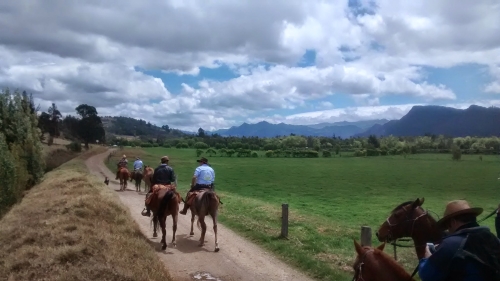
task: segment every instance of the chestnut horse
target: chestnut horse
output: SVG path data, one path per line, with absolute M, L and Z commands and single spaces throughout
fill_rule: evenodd
M 431 242 L 437 244 L 441 242 L 444 233 L 438 229 L 435 219 L 426 211 L 421 207 L 424 202 L 424 198 L 420 199 L 418 198 L 414 201 L 405 202 L 397 206 L 375 234 L 380 242 L 394 242 L 398 239 L 405 237 L 410 237 L 413 239 L 415 251 L 418 259 L 424 258 L 425 253 L 426 243 Z
M 172 243 L 175 248 L 176 246 L 176 234 L 178 218 L 179 209 L 179 205 L 182 200 L 180 194 L 176 190 L 170 189 L 162 189 L 158 191 L 158 200 L 152 201 L 153 204 L 150 207 L 153 214 L 154 232 L 153 237 L 157 237 L 156 233 L 158 226 L 158 221 L 162 231 L 162 237 L 161 241 L 162 245 L 162 250 L 165 250 L 167 248 L 166 237 L 166 218 L 171 214 L 173 222 L 172 229 L 173 232 L 172 237 Z M 159 202 L 156 204 L 153 202 Z
M 145 189 L 146 191 L 150 190 L 152 186 L 151 187 L 152 178 L 154 173 L 154 169 L 149 166 L 146 165 L 144 169 L 143 178 L 144 184 L 145 182 Z
M 127 183 L 129 179 L 130 175 L 130 174 L 129 170 L 125 167 L 121 167 L 119 170 L 120 189 L 120 191 L 126 190 L 127 186 Z
M 353 265 L 354 273 L 353 281 L 414 281 L 414 279 L 407 273 L 403 267 L 399 264 L 389 255 L 384 252 L 385 242 L 376 248 L 360 245 L 354 240 L 355 249 L 357 253 L 356 259 Z
M 219 252 L 219 248 L 217 236 L 217 219 L 219 203 L 219 199 L 215 192 L 211 190 L 207 190 L 197 194 L 195 199 L 190 207 L 191 215 L 191 228 L 190 235 L 194 235 L 193 227 L 195 216 L 198 216 L 197 225 L 199 230 L 201 224 L 201 231 L 202 231 L 199 242 L 200 247 L 204 245 L 204 241 L 207 228 L 205 221 L 205 216 L 210 215 L 213 221 L 213 228 L 215 236 L 215 252 Z

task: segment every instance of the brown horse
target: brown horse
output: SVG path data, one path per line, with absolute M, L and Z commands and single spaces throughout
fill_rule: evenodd
M 135 180 L 135 185 L 137 193 L 138 192 L 140 192 L 141 188 L 141 182 L 143 178 L 143 172 L 141 170 L 137 170 L 133 172 L 131 176 L 130 181 Z M 146 192 L 146 188 L 145 186 L 145 190 Z
M 152 179 L 154 173 L 154 169 L 149 166 L 146 165 L 144 169 L 143 178 L 143 180 L 145 184 L 145 189 L 146 191 L 151 189 L 151 185 Z
M 199 217 L 198 218 L 197 223 L 198 229 L 200 229 L 200 224 L 202 233 L 199 242 L 200 247 L 204 245 L 204 241 L 207 228 L 205 221 L 205 216 L 210 215 L 213 221 L 213 228 L 215 236 L 215 252 L 219 252 L 219 248 L 217 236 L 217 219 L 219 203 L 219 199 L 215 192 L 211 190 L 207 190 L 197 194 L 192 205 L 190 206 L 191 216 L 191 228 L 190 235 L 194 235 L 193 227 L 195 216 Z
M 162 189 L 158 191 L 158 200 L 152 201 L 150 207 L 150 208 L 153 213 L 154 232 L 153 237 L 157 237 L 156 233 L 158 226 L 158 221 L 162 231 L 162 250 L 165 250 L 167 248 L 166 237 L 166 218 L 171 214 L 173 222 L 172 229 L 173 232 L 172 237 L 172 243 L 175 248 L 176 244 L 176 234 L 178 218 L 179 209 L 179 205 L 182 200 L 180 194 L 176 190 L 168 189 Z
M 130 174 L 129 170 L 125 167 L 121 167 L 119 170 L 120 189 L 120 191 L 126 190 L 127 186 L 127 183 L 130 176 Z
M 418 198 L 414 201 L 405 202 L 397 206 L 375 234 L 380 242 L 393 242 L 404 237 L 411 237 L 414 242 L 415 251 L 418 259 L 422 259 L 425 254 L 426 243 L 431 242 L 437 244 L 441 242 L 444 233 L 437 228 L 436 224 L 436 220 L 426 211 L 421 207 L 424 202 L 424 198 L 420 199 Z
M 353 281 L 414 281 L 410 274 L 407 273 L 403 267 L 399 264 L 390 256 L 383 251 L 385 243 L 381 244 L 376 248 L 365 246 L 363 247 L 354 240 L 355 249 L 357 253 L 356 259 L 353 265 L 354 273 Z

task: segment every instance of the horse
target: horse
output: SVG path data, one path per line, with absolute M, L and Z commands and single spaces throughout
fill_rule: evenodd
M 135 185 L 137 193 L 138 192 L 140 192 L 141 188 L 141 182 L 143 178 L 143 173 L 141 169 L 134 171 L 131 176 L 130 181 L 135 180 Z M 146 190 L 146 187 L 145 188 Z
M 146 165 L 144 169 L 143 178 L 143 182 L 144 180 L 146 190 L 150 190 L 151 189 L 151 185 L 152 179 L 154 173 L 154 169 L 149 166 Z
M 404 268 L 389 255 L 384 252 L 385 243 L 382 244 L 375 248 L 367 246 L 362 246 L 357 243 L 355 239 L 353 239 L 357 256 L 353 265 L 354 272 L 353 281 L 414 281 L 410 274 L 407 273 Z
M 424 258 L 426 245 L 429 242 L 439 244 L 445 234 L 437 227 L 437 221 L 426 211 L 421 207 L 424 202 L 424 198 L 420 199 L 418 198 L 414 201 L 408 201 L 401 204 L 394 208 L 389 216 L 376 233 L 376 236 L 380 242 L 395 242 L 397 239 L 405 237 L 411 237 L 414 242 L 414 246 L 416 254 L 419 260 Z
M 130 172 L 129 171 L 126 167 L 121 167 L 119 170 L 120 189 L 121 190 L 119 191 L 126 190 L 127 186 L 127 183 L 130 176 Z
M 200 247 L 204 246 L 204 241 L 207 228 L 205 221 L 205 216 L 210 215 L 213 221 L 213 228 L 215 236 L 215 252 L 219 252 L 219 248 L 217 236 L 217 219 L 219 203 L 219 199 L 215 192 L 211 190 L 207 190 L 197 194 L 195 199 L 190 207 L 191 215 L 191 228 L 190 235 L 194 235 L 193 226 L 196 215 L 198 217 L 197 222 L 197 227 L 202 231 L 199 242 Z
M 179 205 L 181 201 L 181 196 L 176 190 L 172 189 L 163 189 L 158 191 L 158 200 L 152 201 L 150 207 L 151 211 L 153 212 L 153 216 L 152 221 L 154 225 L 154 230 L 153 237 L 157 237 L 158 221 L 162 231 L 162 250 L 165 250 L 167 248 L 166 239 L 166 218 L 171 214 L 173 222 L 172 229 L 173 232 L 172 237 L 172 243 L 175 248 L 176 246 L 176 234 L 178 218 L 179 209 Z

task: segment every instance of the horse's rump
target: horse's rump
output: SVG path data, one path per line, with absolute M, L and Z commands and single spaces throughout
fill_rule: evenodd
M 176 191 L 171 189 L 162 189 L 158 191 L 157 196 L 158 207 L 156 212 L 158 216 L 162 216 L 165 212 L 167 208 L 168 203 L 175 197 L 176 197 Z

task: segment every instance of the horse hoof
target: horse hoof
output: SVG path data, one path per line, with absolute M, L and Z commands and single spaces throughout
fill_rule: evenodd
M 219 250 L 220 250 L 217 246 L 214 251 L 215 252 L 219 252 Z
M 164 250 L 168 247 L 165 245 L 164 245 L 162 246 L 162 250 Z
M 158 237 L 158 236 L 155 232 L 153 235 L 154 238 Z
M 194 232 L 191 232 L 190 235 L 193 236 L 194 234 Z

